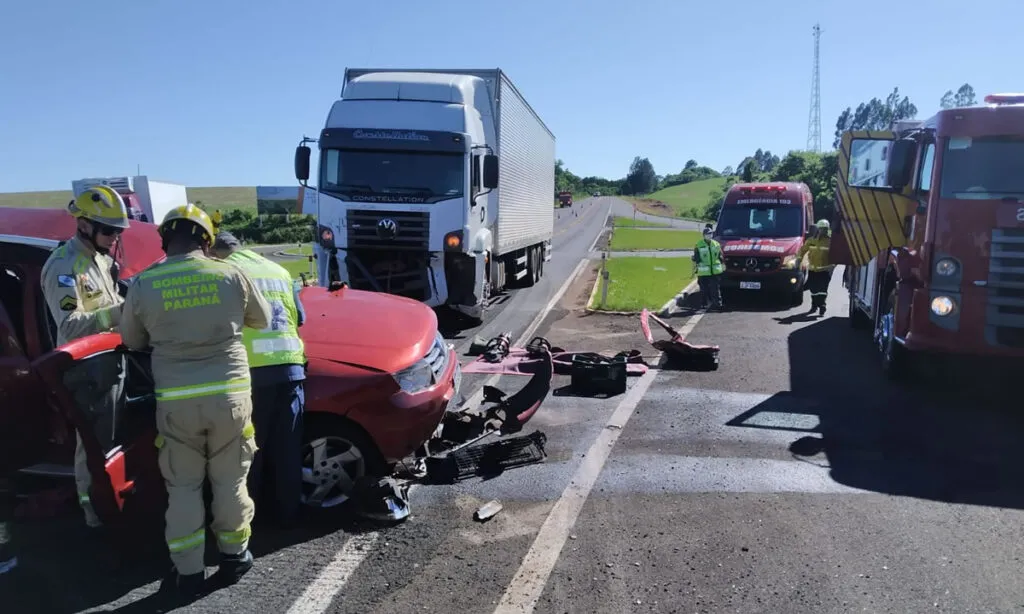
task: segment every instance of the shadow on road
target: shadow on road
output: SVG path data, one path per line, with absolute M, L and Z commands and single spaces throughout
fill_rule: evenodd
M 131 557 L 119 556 L 113 537 L 103 533 L 95 534 L 84 526 L 74 502 L 60 509 L 58 517 L 35 521 L 14 520 L 13 505 L 0 506 L 0 523 L 7 526 L 9 540 L 4 549 L 4 556 L 17 556 L 18 564 L 13 570 L 0 576 L 0 613 L 69 614 L 93 609 L 121 598 L 134 590 L 162 580 L 170 570 L 171 564 L 162 532 L 163 523 L 159 522 L 146 534 L 133 535 Z M 250 548 L 259 566 L 262 557 L 293 545 L 309 542 L 334 533 L 357 534 L 380 529 L 381 524 L 359 520 L 339 509 L 337 513 L 304 518 L 299 527 L 283 530 L 256 521 Z M 155 594 L 113 611 L 130 612 L 165 611 L 166 596 Z M 219 557 L 214 536 L 208 532 L 206 558 L 207 566 L 218 566 Z
M 945 381 L 922 381 L 900 385 L 885 380 L 867 334 L 850 329 L 847 318 L 831 317 L 796 330 L 788 337 L 791 392 L 780 393 L 730 421 L 729 426 L 784 430 L 802 434 L 790 444 L 790 452 L 802 459 L 823 455 L 834 481 L 858 489 L 946 502 L 1024 509 L 1024 413 L 998 374 L 969 372 Z

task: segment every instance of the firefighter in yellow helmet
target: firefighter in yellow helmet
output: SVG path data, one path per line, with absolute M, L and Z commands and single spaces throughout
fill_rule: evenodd
M 42 268 L 41 283 L 45 301 L 57 327 L 57 345 L 63 345 L 79 338 L 115 329 L 120 320 L 123 299 L 118 291 L 114 260 L 109 255 L 119 236 L 130 225 L 127 209 L 119 193 L 106 186 L 95 186 L 87 189 L 68 205 L 68 210 L 76 219 L 76 233 L 52 252 Z M 96 391 L 81 401 L 89 405 L 86 415 L 109 414 L 123 390 L 124 376 L 123 363 L 112 364 L 102 360 L 95 372 L 77 374 L 93 383 L 89 389 Z M 78 499 L 89 527 L 98 527 L 102 524 L 89 501 L 91 480 L 80 435 L 76 432 L 74 470 Z
M 808 278 L 807 285 L 811 295 L 812 303 L 808 313 L 812 313 L 817 310 L 821 316 L 825 314 L 828 289 L 834 268 L 829 262 L 830 236 L 830 225 L 827 219 L 821 219 L 815 225 L 812 231 L 812 235 L 804 242 L 797 254 L 797 260 L 801 261 L 806 253 L 808 260 Z
M 270 323 L 272 310 L 251 279 L 234 265 L 208 257 L 214 236 L 212 221 L 204 211 L 190 204 L 171 210 L 158 227 L 168 259 L 141 272 L 128 291 L 120 328 L 123 341 L 130 349 L 152 348 L 152 368 L 156 393 L 159 465 L 169 493 L 165 535 L 175 570 L 171 581 L 182 597 L 194 598 L 202 592 L 205 582 L 204 549 L 206 526 L 202 486 L 208 476 L 212 486 L 212 527 L 222 556 L 218 584 L 236 582 L 254 563 L 248 547 L 254 508 L 245 483 L 256 448 L 254 434 L 249 365 L 242 337 L 243 328 L 265 329 Z

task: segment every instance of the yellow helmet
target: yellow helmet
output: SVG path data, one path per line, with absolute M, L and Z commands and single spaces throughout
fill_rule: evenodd
M 178 206 L 167 213 L 158 228 L 158 232 L 162 235 L 167 231 L 175 228 L 179 222 L 189 222 L 197 226 L 202 231 L 200 235 L 201 239 L 212 245 L 215 232 L 213 222 L 207 213 L 193 204 L 189 204 Z
M 69 212 L 75 217 L 84 219 L 108 226 L 124 229 L 129 228 L 129 218 L 126 206 L 121 196 L 114 190 L 107 186 L 98 185 L 90 187 L 69 204 Z

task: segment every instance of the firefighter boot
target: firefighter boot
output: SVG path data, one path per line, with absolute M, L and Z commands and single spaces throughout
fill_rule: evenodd
M 221 562 L 217 573 L 218 583 L 225 585 L 235 583 L 253 567 L 254 563 L 252 553 L 247 549 L 243 553 L 234 555 L 222 554 Z
M 205 570 L 198 573 L 182 575 L 176 570 L 172 570 L 162 584 L 160 590 L 172 597 L 184 601 L 192 601 L 199 598 L 205 590 L 206 574 Z

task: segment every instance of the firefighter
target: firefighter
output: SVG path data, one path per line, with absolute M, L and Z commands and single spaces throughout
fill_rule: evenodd
M 695 264 L 695 269 L 702 296 L 704 309 L 710 308 L 723 309 L 720 280 L 725 270 L 720 243 L 713 239 L 713 230 L 709 224 L 703 230 L 702 239 L 698 241 L 694 248 L 692 258 Z
M 62 345 L 79 338 L 115 329 L 120 322 L 122 301 L 113 272 L 116 264 L 109 254 L 122 231 L 129 227 L 129 216 L 124 202 L 118 193 L 107 186 L 95 186 L 87 189 L 68 205 L 68 210 L 76 218 L 76 234 L 52 252 L 42 268 L 41 281 L 45 300 L 57 328 L 57 344 Z M 124 369 L 104 369 L 102 374 L 81 374 L 97 383 L 95 396 L 86 400 L 90 407 L 86 415 L 109 414 L 124 388 Z M 91 479 L 80 434 L 76 431 L 74 471 L 78 500 L 89 528 L 97 528 L 102 524 L 90 501 Z
M 797 254 L 797 260 L 801 261 L 806 253 L 808 260 L 808 278 L 807 285 L 811 295 L 812 303 L 808 315 L 817 311 L 823 316 L 826 310 L 826 305 L 828 290 L 834 266 L 829 263 L 830 233 L 830 225 L 827 219 L 821 219 L 814 226 L 811 236 L 803 244 Z
M 259 496 L 264 487 L 264 466 L 268 465 L 273 494 L 268 500 L 273 502 L 279 524 L 286 527 L 293 525 L 299 514 L 302 482 L 302 423 L 304 408 L 305 353 L 297 328 L 304 323 L 305 313 L 291 275 L 286 269 L 253 251 L 242 248 L 237 238 L 228 231 L 217 233 L 212 254 L 242 269 L 254 282 L 271 306 L 272 316 L 270 327 L 262 330 L 247 328 L 243 329 L 243 338 L 248 356 L 253 387 L 253 420 L 256 430 L 257 453 L 250 470 L 248 482 L 250 495 L 259 511 L 264 508 Z
M 170 210 L 158 228 L 167 258 L 139 274 L 127 294 L 120 330 L 125 344 L 132 349 L 152 348 L 152 367 L 157 403 L 157 439 L 159 466 L 168 490 L 165 535 L 175 570 L 165 585 L 175 588 L 183 598 L 198 597 L 205 585 L 204 549 L 206 530 L 203 484 L 208 477 L 212 488 L 212 526 L 221 555 L 218 583 L 233 584 L 254 564 L 248 546 L 254 507 L 244 484 L 256 449 L 253 424 L 249 365 L 242 339 L 242 327 L 265 329 L 271 322 L 271 309 L 250 278 L 235 266 L 207 256 L 213 240 L 212 220 L 200 209 L 189 203 Z

